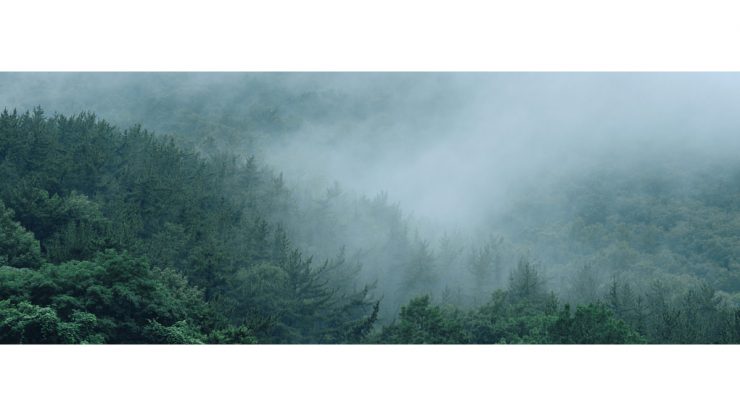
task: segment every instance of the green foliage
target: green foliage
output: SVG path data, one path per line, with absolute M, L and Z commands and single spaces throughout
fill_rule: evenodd
M 355 294 L 337 296 L 336 291 L 328 287 L 328 274 L 341 265 L 341 259 L 331 263 L 327 261 L 318 267 L 312 266 L 312 258 L 305 259 L 297 250 L 293 250 L 282 259 L 280 266 L 267 263 L 261 263 L 249 269 L 240 271 L 230 282 L 229 288 L 219 297 L 218 303 L 234 325 L 244 321 L 262 323 L 254 332 L 264 342 L 276 343 L 291 342 L 313 343 L 324 342 L 361 341 L 369 331 L 377 317 L 379 304 L 376 302 L 370 315 L 366 315 L 370 306 L 367 288 Z
M 537 299 L 523 299 L 512 296 L 511 292 L 499 290 L 493 294 L 490 300 L 472 313 L 468 325 L 471 336 L 472 342 L 484 344 L 548 343 L 547 329 L 556 318 L 555 313 L 557 309 L 556 299 L 552 297 L 541 297 Z
M 466 333 L 458 316 L 459 312 L 446 310 L 438 306 L 431 305 L 430 296 L 423 296 L 411 300 L 408 305 L 401 308 L 399 322 L 389 327 L 384 328 L 378 339 L 381 343 L 418 344 L 455 344 L 467 342 Z
M 237 327 L 231 326 L 224 328 L 215 330 L 208 334 L 207 343 L 212 344 L 255 344 L 259 341 L 251 329 L 244 325 L 242 325 Z
M 569 304 L 565 306 L 558 319 L 551 327 L 549 332 L 550 342 L 564 344 L 636 344 L 645 342 L 644 338 L 638 333 L 632 329 L 624 322 L 615 318 L 609 309 L 604 304 L 591 304 L 584 306 L 578 306 L 574 315 L 571 316 Z
M 391 343 L 435 343 L 456 344 L 465 343 L 488 344 L 520 343 L 533 344 L 551 343 L 556 344 L 633 344 L 646 342 L 645 338 L 623 321 L 616 318 L 606 306 L 599 303 L 578 307 L 573 317 L 567 304 L 560 312 L 551 300 L 539 305 L 511 296 L 510 292 L 498 290 L 488 303 L 475 310 L 466 313 L 454 308 L 445 308 L 431 304 L 429 297 L 416 298 L 401 309 L 399 322 L 386 327 L 376 337 L 376 342 Z
M 0 304 L 0 343 L 15 343 L 28 344 L 51 343 L 101 343 L 105 341 L 104 337 L 96 332 L 98 324 L 95 315 L 78 311 L 72 313 L 66 321 L 59 318 L 55 310 L 49 307 L 41 307 L 25 301 L 14 304 L 8 300 L 2 300 Z
M 98 255 L 94 261 L 73 261 L 56 266 L 48 265 L 37 271 L 9 268 L 0 268 L 0 296 L 18 311 L 34 311 L 34 322 L 43 318 L 45 331 L 42 337 L 37 330 L 31 339 L 24 335 L 25 342 L 80 342 L 92 340 L 111 343 L 157 343 L 176 339 L 194 341 L 202 338 L 191 325 L 204 322 L 206 306 L 199 291 L 188 286 L 184 278 L 168 270 L 150 269 L 146 262 L 126 254 L 107 251 Z M 55 326 L 60 328 L 70 325 L 79 325 L 81 329 L 66 337 L 55 336 Z M 81 336 L 74 335 L 83 330 Z
M 205 338 L 198 328 L 186 321 L 179 321 L 169 326 L 165 326 L 156 321 L 152 321 L 143 328 L 144 336 L 148 343 L 159 344 L 202 344 Z
M 13 212 L 5 207 L 1 200 L 0 203 L 0 266 L 6 265 L 14 267 L 29 267 L 31 268 L 38 267 L 42 262 L 39 243 L 35 239 L 32 233 L 28 232 L 17 222 L 13 220 Z

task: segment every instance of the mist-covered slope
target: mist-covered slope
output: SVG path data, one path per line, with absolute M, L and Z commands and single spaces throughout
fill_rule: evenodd
M 2 216 L 0 319 L 6 342 L 531 342 L 689 342 L 738 342 L 740 172 L 734 139 L 734 78 L 728 74 L 399 74 L 1 74 L 2 98 L 11 110 L 0 115 L 0 157 Z M 40 109 L 15 114 L 37 104 L 66 115 L 49 115 Z

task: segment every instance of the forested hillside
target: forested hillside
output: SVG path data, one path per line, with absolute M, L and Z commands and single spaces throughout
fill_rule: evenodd
M 2 222 L 1 336 L 5 342 L 122 342 L 126 343 L 189 342 L 347 342 L 360 339 L 375 320 L 374 305 L 365 288 L 346 290 L 353 271 L 341 256 L 325 261 L 314 261 L 295 249 L 275 218 L 290 215 L 289 198 L 280 178 L 257 166 L 253 160 L 240 160 L 227 154 L 207 161 L 137 127 L 122 132 L 89 114 L 47 117 L 39 110 L 21 115 L 4 111 L 0 116 L 0 155 L 3 180 L 0 186 Z
M 740 167 L 731 155 L 686 165 L 687 158 L 597 166 L 519 183 L 517 192 L 496 192 L 496 209 L 465 227 L 450 227 L 413 214 L 385 191 L 370 197 L 344 184 L 341 177 L 320 191 L 264 162 L 266 153 L 302 138 L 295 133 L 308 123 L 328 124 L 340 112 L 343 126 L 364 123 L 368 109 L 385 106 L 386 101 L 355 103 L 343 93 L 299 93 L 247 84 L 258 92 L 248 106 L 234 107 L 240 96 L 225 84 L 216 89 L 225 95 L 222 107 L 198 107 L 203 91 L 181 91 L 162 82 L 162 91 L 175 91 L 142 107 L 128 107 L 142 117 L 121 114 L 115 125 L 88 112 L 69 114 L 6 109 L 0 116 L 0 343 L 740 343 Z M 112 113 L 130 97 L 112 98 L 105 112 Z M 124 122 L 127 118 L 148 120 L 157 131 Z M 488 211 L 487 199 L 481 196 L 478 211 Z

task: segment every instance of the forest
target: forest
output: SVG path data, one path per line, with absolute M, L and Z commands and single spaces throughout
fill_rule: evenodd
M 734 121 L 734 101 L 722 94 L 680 107 L 673 83 L 645 93 L 640 109 L 619 100 L 592 106 L 593 97 L 618 94 L 645 81 L 619 78 L 613 91 L 601 89 L 615 80 L 588 77 L 580 92 L 570 89 L 582 79 L 487 78 L 485 74 L 453 75 L 211 74 L 4 74 L 0 74 L 0 243 L 0 344 L 740 344 L 740 167 Z M 693 94 L 709 85 L 720 92 L 733 80 L 691 79 L 677 81 Z M 493 156 L 487 137 L 510 129 L 516 137 Z M 479 85 L 491 83 L 502 101 L 488 102 Z M 707 103 L 719 103 L 699 115 L 691 112 Z M 500 119 L 485 116 L 483 110 L 508 114 Z M 593 142 L 572 139 L 585 135 L 602 138 Z M 572 112 L 562 114 L 561 94 Z M 669 137 L 629 141 L 659 133 Z M 521 94 L 541 101 L 518 101 Z

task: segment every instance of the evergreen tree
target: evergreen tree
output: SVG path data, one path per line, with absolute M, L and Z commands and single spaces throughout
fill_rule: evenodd
M 7 265 L 13 267 L 24 267 L 35 268 L 41 265 L 41 256 L 39 243 L 35 239 L 32 233 L 28 232 L 17 222 L 13 220 L 13 212 L 5 207 L 1 200 L 0 203 L 0 266 Z

